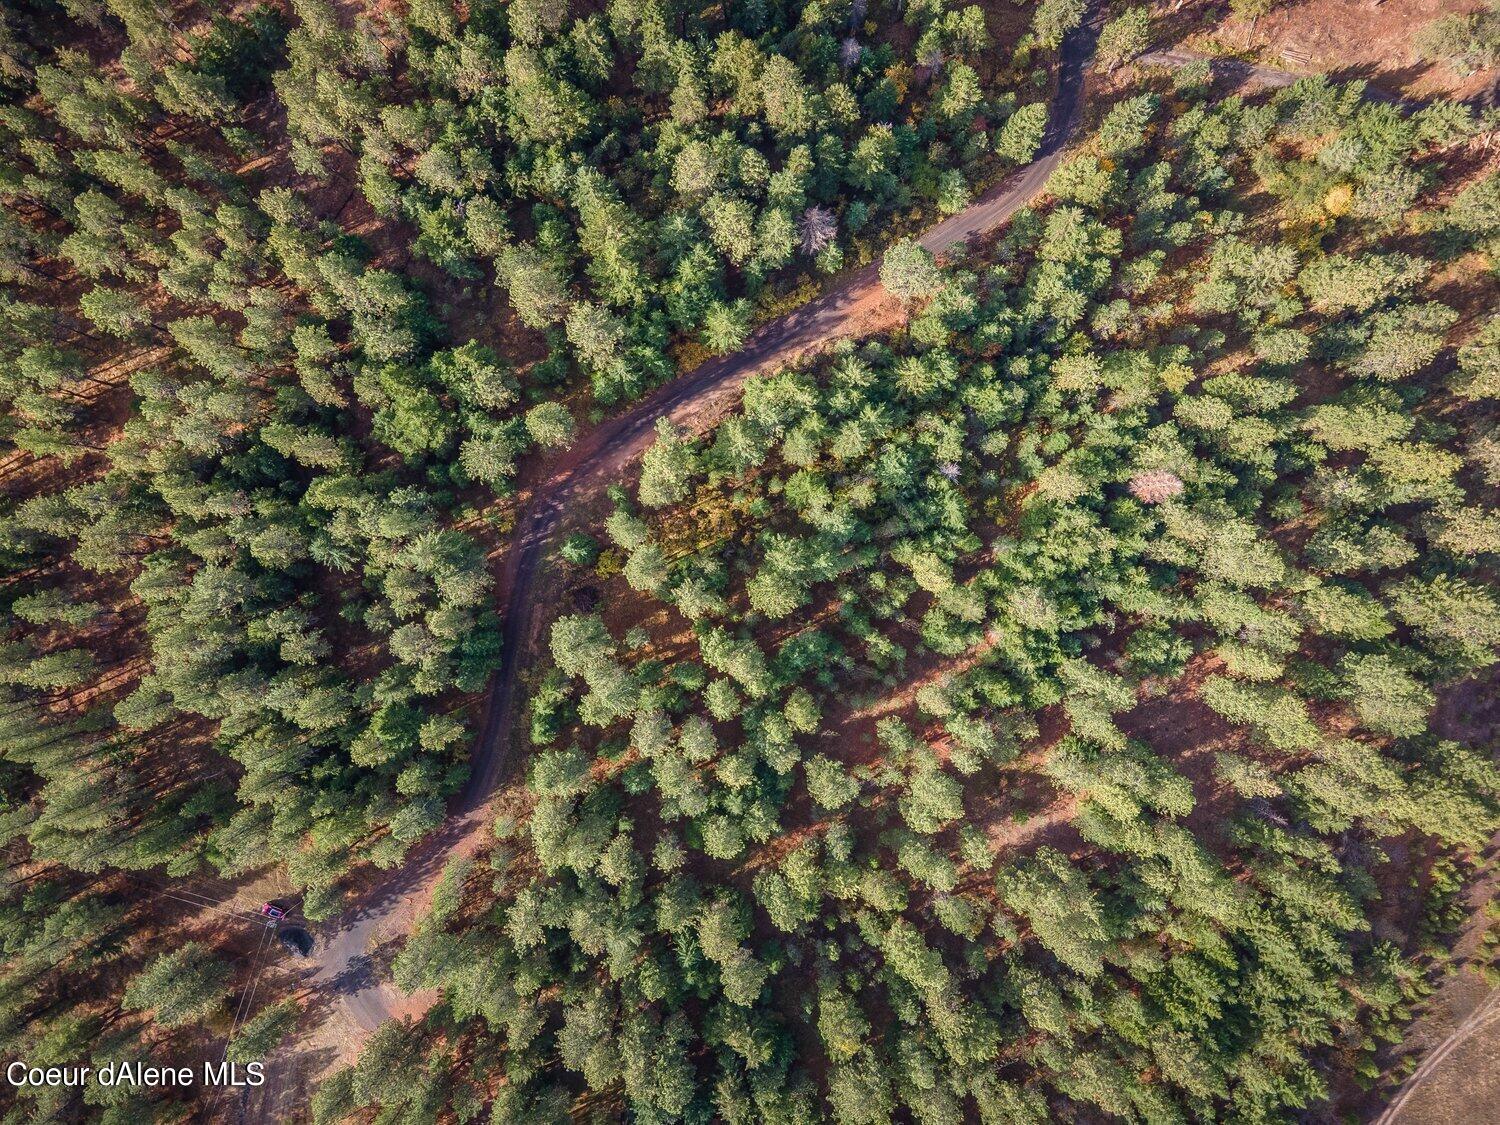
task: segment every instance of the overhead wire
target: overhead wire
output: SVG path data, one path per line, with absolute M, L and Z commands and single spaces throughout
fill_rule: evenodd
M 275 928 L 274 924 L 267 924 L 263 929 L 261 939 L 251 958 L 251 980 L 246 989 L 242 991 L 236 1013 L 226 1040 L 224 1052 L 221 1058 L 221 1063 L 227 1059 L 227 1054 L 235 1035 L 250 1011 L 255 991 L 258 989 L 258 982 L 266 964 L 260 958 L 268 943 L 270 935 Z

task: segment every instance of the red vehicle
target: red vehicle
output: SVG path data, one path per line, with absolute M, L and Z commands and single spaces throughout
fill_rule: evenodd
M 280 921 L 286 917 L 287 911 L 273 903 L 267 902 L 262 905 L 260 909 L 260 914 L 265 917 L 273 921 Z

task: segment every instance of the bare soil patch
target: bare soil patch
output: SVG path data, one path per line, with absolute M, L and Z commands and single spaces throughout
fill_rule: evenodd
M 1197 3 L 1199 27 L 1182 42 L 1185 47 L 1249 56 L 1267 64 L 1310 73 L 1328 73 L 1344 79 L 1364 78 L 1391 92 L 1417 98 L 1441 96 L 1469 98 L 1493 89 L 1500 72 L 1493 68 L 1464 77 L 1448 65 L 1422 61 L 1416 43 L 1418 30 L 1443 15 L 1479 11 L 1484 0 L 1386 0 L 1378 5 L 1366 0 L 1289 0 L 1253 22 L 1229 15 L 1220 4 Z

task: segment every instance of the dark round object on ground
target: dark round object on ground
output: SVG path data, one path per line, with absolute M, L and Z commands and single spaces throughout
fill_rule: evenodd
M 282 928 L 278 933 L 278 939 L 282 946 L 295 955 L 301 957 L 309 956 L 313 947 L 313 938 L 304 928 L 292 926 Z

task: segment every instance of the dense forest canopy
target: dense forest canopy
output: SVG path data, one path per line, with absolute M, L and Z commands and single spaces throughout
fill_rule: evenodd
M 1390 935 L 1380 879 L 1394 837 L 1472 855 L 1495 831 L 1500 788 L 1490 751 L 1430 729 L 1438 692 L 1496 660 L 1493 402 L 1496 176 L 1447 187 L 1479 121 L 1451 104 L 1406 114 L 1315 78 L 1263 100 L 1206 99 L 1202 72 L 1124 90 L 1049 185 L 1049 202 L 1016 215 L 999 241 L 943 271 L 911 243 L 885 256 L 886 287 L 914 302 L 908 326 L 747 385 L 741 408 L 700 436 L 666 423 L 607 517 L 560 548 L 574 587 L 607 581 L 595 608 L 561 612 L 550 629 L 551 668 L 533 691 L 526 793 L 485 862 L 451 866 L 431 914 L 395 965 L 398 983 L 443 991 L 424 1024 L 382 1028 L 359 1064 L 323 1087 L 319 1120 L 371 1105 L 410 1116 L 494 1098 L 504 1120 L 562 1120 L 582 1090 L 641 1121 L 807 1122 L 1287 1119 L 1359 1068 L 1426 987 L 1420 967 Z
M 583 417 L 594 420 L 712 353 L 737 349 L 754 323 L 849 265 L 870 261 L 894 225 L 962 209 L 977 185 L 1031 158 L 1045 128 L 1048 54 L 1083 8 L 1056 5 L 1026 41 L 996 48 L 980 7 L 948 3 L 558 4 L 529 0 L 377 5 L 61 0 L 0 11 L 0 360 L 0 435 L 3 440 L 0 813 L 9 860 L 5 1046 L 65 1059 L 111 1027 L 98 1049 L 217 1019 L 227 980 L 209 945 L 188 943 L 167 962 L 128 937 L 144 928 L 120 869 L 176 877 L 231 876 L 279 864 L 312 920 L 337 915 L 352 867 L 394 868 L 439 823 L 467 773 L 473 699 L 496 669 L 501 648 L 490 561 L 504 549 L 519 468 L 528 452 L 566 447 Z M 289 1013 L 273 1005 L 250 1027 L 273 1044 Z M 140 1104 L 94 1088 L 87 1099 L 129 1119 Z M 58 1094 L 32 1108 L 43 1116 L 70 1104 Z M 80 946 L 53 944 L 75 918 Z
M 465 733 L 449 701 L 482 685 L 497 652 L 480 539 L 454 526 L 487 494 L 508 494 L 521 454 L 571 440 L 577 376 L 602 408 L 674 373 L 673 346 L 733 349 L 778 270 L 836 270 L 894 210 L 962 207 L 973 174 L 1030 156 L 1046 114 L 963 62 L 989 45 L 979 9 L 929 5 L 906 12 L 907 62 L 861 4 L 794 10 L 748 5 L 731 18 L 624 2 L 576 19 L 554 4 L 470 5 L 462 22 L 447 3 L 412 4 L 404 17 L 341 19 L 332 7 L 311 3 L 222 14 L 190 33 L 145 5 L 80 6 L 74 17 L 128 42 L 103 72 L 78 47 L 13 52 L 18 96 L 5 111 L 7 435 L 25 464 L 69 467 L 76 480 L 16 497 L 5 523 L 13 573 L 41 560 L 53 568 L 19 598 L 6 679 L 31 704 L 12 712 L 19 761 L 48 786 L 105 787 L 142 771 L 141 734 L 188 726 L 244 768 L 240 779 L 123 808 L 110 863 L 237 868 L 268 853 L 299 865 L 298 882 L 320 894 L 353 854 L 389 864 L 435 823 L 462 770 Z M 104 581 L 133 600 L 150 669 L 124 698 L 77 716 L 72 693 L 96 682 L 96 654 L 66 638 L 102 629 L 97 603 L 69 604 L 72 589 Z M 446 277 L 475 310 L 501 319 L 465 341 L 427 297 Z M 33 847 L 70 862 L 99 840 L 65 823 L 35 825 Z M 114 432 L 100 416 L 126 392 L 131 416 Z M 488 279 L 507 297 L 516 320 L 475 288 Z M 320 182 L 359 182 L 332 207 Z M 135 811 L 156 823 L 124 836 Z M 19 20 L 12 37 L 45 30 Z
M 1338 1092 L 1429 988 L 1420 951 L 1446 907 L 1392 902 L 1395 846 L 1429 896 L 1457 893 L 1498 825 L 1496 763 L 1448 701 L 1457 683 L 1491 684 L 1497 649 L 1500 190 L 1491 110 L 1379 103 L 1319 78 L 1262 96 L 1214 88 L 1206 63 L 1167 74 L 1126 67 L 1153 39 L 1151 11 L 1118 4 L 1100 31 L 1088 127 L 1040 196 L 993 238 L 939 263 L 911 237 L 1041 151 L 1061 45 L 1089 14 L 1085 0 L 1009 5 L 956 0 L 403 2 L 49 0 L 0 10 L 0 655 L 0 1040 L 5 1056 L 56 1065 L 132 1057 L 263 1060 L 321 1013 L 257 988 L 263 955 L 221 891 L 271 870 L 314 929 L 435 836 L 469 777 L 485 692 L 503 659 L 524 665 L 513 787 L 481 853 L 450 863 L 392 972 L 400 987 L 441 997 L 421 1021 L 388 1024 L 298 1112 L 336 1119 L 562 1121 L 572 1109 L 645 1122 L 1283 1119 Z M 579 497 L 549 554 L 547 630 L 537 651 L 503 653 L 496 582 L 540 470 L 596 425 L 873 262 L 903 321 L 747 383 L 736 408 L 691 430 L 668 422 L 599 508 Z M 228 1111 L 199 1091 L 86 1086 L 5 1092 L 5 1121 L 211 1119 Z M 1423 48 L 1471 59 L 1454 26 L 1435 27 Z

